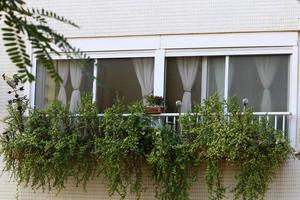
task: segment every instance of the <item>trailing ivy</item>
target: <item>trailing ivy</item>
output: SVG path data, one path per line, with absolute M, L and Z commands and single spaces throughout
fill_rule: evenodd
M 146 156 L 152 148 L 152 143 L 150 135 L 153 130 L 150 123 L 151 123 L 150 118 L 144 114 L 144 108 L 141 103 L 134 104 L 128 108 L 129 112 L 128 117 L 124 117 L 123 114 L 126 110 L 119 99 L 112 107 L 106 110 L 101 123 L 101 127 L 103 136 L 95 138 L 95 151 L 94 153 L 97 157 L 99 162 L 98 169 L 98 173 L 103 173 L 108 181 L 109 194 L 111 195 L 115 192 L 119 193 L 122 198 L 125 198 L 129 185 L 131 191 L 136 193 L 138 199 L 140 195 L 142 183 L 142 165 L 145 161 Z
M 87 128 L 87 120 L 96 127 L 99 120 L 95 107 L 88 98 L 84 98 L 77 114 L 84 116 L 79 118 L 72 114 L 59 102 L 54 102 L 48 109 L 29 109 L 29 118 L 23 118 L 22 122 L 15 117 L 18 116 L 18 110 L 10 105 L 8 108 L 10 116 L 5 121 L 8 125 L 6 133 L 1 138 L 1 151 L 6 164 L 4 170 L 11 171 L 18 183 L 30 184 L 33 189 L 41 188 L 44 190 L 54 188 L 59 190 L 63 189 L 68 178 L 72 177 L 76 180 L 78 185 L 81 181 L 85 185 L 87 181 L 92 177 L 96 162 L 90 153 L 93 148 L 93 129 Z M 20 123 L 24 124 L 24 131 L 19 131 Z
M 190 146 L 192 152 L 197 154 L 199 160 L 206 163 L 206 170 L 205 175 L 207 187 L 210 194 L 210 199 L 223 199 L 225 196 L 225 188 L 222 183 L 222 173 L 219 166 L 223 162 L 228 162 L 236 165 L 240 168 L 240 172 L 236 177 L 237 183 L 233 190 L 235 194 L 235 199 L 241 198 L 246 200 L 263 199 L 264 195 L 268 188 L 268 186 L 274 176 L 275 172 L 286 159 L 291 155 L 293 151 L 284 135 L 281 131 L 276 131 L 269 122 L 264 118 L 261 123 L 253 114 L 248 107 L 243 113 L 234 97 L 229 103 L 224 102 L 220 102 L 218 96 L 213 96 L 202 104 L 194 109 L 195 114 L 189 114 L 182 117 L 181 119 L 183 131 L 191 135 L 193 139 Z
M 157 193 L 156 195 L 158 199 L 188 199 L 188 190 L 192 183 L 193 178 L 192 168 L 192 164 L 195 159 L 194 154 L 190 150 L 190 144 L 188 141 L 184 141 L 183 137 L 182 137 L 171 129 L 163 128 L 161 129 L 157 129 L 154 138 L 154 146 L 148 158 L 148 163 L 152 166 L 153 170 L 153 175 L 155 180 L 157 184 Z
M 145 166 L 151 169 L 156 186 L 156 198 L 164 200 L 182 200 L 189 199 L 189 189 L 196 179 L 200 165 L 205 165 L 205 181 L 210 200 L 217 200 L 224 199 L 226 192 L 223 182 L 223 176 L 221 168 L 224 164 L 236 165 L 240 170 L 236 178 L 236 185 L 229 191 L 234 193 L 236 199 L 252 200 L 257 199 L 263 199 L 265 193 L 277 170 L 293 152 L 288 141 L 282 132 L 276 131 L 266 119 L 259 121 L 249 108 L 242 112 L 236 100 L 225 102 L 220 102 L 218 96 L 214 96 L 194 108 L 193 112 L 180 116 L 177 129 L 159 126 L 151 120 L 151 116 L 145 114 L 143 104 L 137 103 L 125 108 L 121 101 L 117 101 L 112 107 L 107 109 L 102 117 L 98 117 L 98 112 L 90 97 L 84 98 L 76 113 L 70 113 L 61 103 L 55 102 L 47 109 L 28 109 L 28 117 L 22 117 L 28 102 L 23 102 L 21 113 L 13 104 L 8 107 L 9 115 L 5 121 L 7 128 L 0 138 L 1 154 L 4 158 L 6 172 L 10 171 L 19 183 L 24 183 L 34 189 L 51 189 L 62 190 L 69 179 L 74 179 L 77 185 L 81 184 L 85 187 L 87 182 L 94 177 L 103 176 L 108 184 L 108 191 L 110 195 L 117 193 L 124 199 L 129 192 L 136 192 L 136 198 L 140 199 L 143 183 L 143 170 Z

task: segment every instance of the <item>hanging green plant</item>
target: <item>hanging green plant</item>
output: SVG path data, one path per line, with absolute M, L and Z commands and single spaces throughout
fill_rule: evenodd
M 96 108 L 91 102 L 90 97 L 83 98 L 78 114 L 71 114 L 60 102 L 54 102 L 48 109 L 29 109 L 29 113 L 28 117 L 19 120 L 18 115 L 18 111 L 13 104 L 8 107 L 9 116 L 5 121 L 8 126 L 5 134 L 0 138 L 1 146 L 1 153 L 4 157 L 5 165 L 5 170 L 10 171 L 19 183 L 31 184 L 32 189 L 42 188 L 42 190 L 55 188 L 59 190 L 63 189 L 67 180 L 72 176 L 76 181 L 78 185 L 81 181 L 85 185 L 93 174 L 95 161 L 89 152 L 93 149 L 93 140 L 94 134 L 93 129 L 87 128 L 87 118 L 79 118 L 74 115 L 89 116 L 89 122 L 97 127 L 98 118 Z M 20 131 L 19 124 L 23 124 L 24 130 Z M 23 104 L 24 108 L 28 106 L 26 103 Z
M 236 176 L 236 184 L 230 191 L 234 193 L 236 200 L 241 198 L 246 200 L 263 199 L 265 193 L 277 170 L 293 151 L 283 133 L 275 130 L 266 119 L 261 121 L 257 120 L 250 108 L 243 111 L 234 99 L 228 103 L 219 101 L 218 96 L 213 96 L 194 108 L 193 112 L 180 116 L 178 129 L 169 129 L 151 122 L 151 116 L 145 114 L 145 109 L 141 103 L 133 104 L 127 108 L 119 101 L 105 111 L 104 116 L 99 118 L 96 106 L 89 97 L 83 98 L 77 113 L 70 113 L 60 102 L 55 102 L 46 109 L 29 109 L 26 101 L 8 106 L 9 115 L 5 121 L 7 128 L 0 138 L 1 154 L 4 158 L 5 170 L 10 171 L 19 183 L 24 183 L 34 189 L 63 189 L 67 180 L 74 179 L 77 185 L 81 184 L 85 187 L 87 182 L 94 177 L 101 175 L 106 179 L 110 196 L 117 192 L 124 199 L 129 191 L 136 193 L 136 198 L 140 198 L 143 182 L 143 165 L 151 169 L 156 186 L 156 198 L 164 200 L 189 199 L 189 189 L 196 179 L 200 164 L 205 166 L 205 181 L 210 200 L 217 200 L 224 199 L 226 192 L 223 182 L 222 165 L 228 163 L 235 165 L 240 169 L 240 173 Z M 27 117 L 23 117 L 26 107 L 29 113 Z M 129 111 L 128 115 L 123 115 L 125 111 Z
M 190 143 L 186 141 L 177 133 L 171 129 L 164 128 L 160 129 L 157 129 L 154 136 L 153 134 L 154 146 L 151 152 L 148 156 L 148 161 L 153 170 L 153 176 L 156 182 L 156 197 L 159 199 L 188 199 L 188 191 L 195 177 L 195 172 L 192 167 L 195 160 L 196 159 L 194 155 L 190 150 Z
M 293 151 L 283 133 L 274 129 L 271 123 L 264 119 L 260 122 L 253 114 L 252 110 L 249 108 L 242 112 L 236 99 L 234 98 L 228 103 L 224 102 L 220 102 L 218 96 L 213 96 L 201 105 L 194 108 L 196 115 L 191 113 L 181 117 L 182 128 L 182 132 L 189 135 L 193 140 L 190 146 L 192 152 L 197 154 L 199 160 L 206 163 L 206 170 L 205 175 L 207 188 L 210 194 L 210 199 L 220 199 L 224 198 L 226 190 L 222 183 L 222 174 L 219 167 L 219 163 L 226 162 L 237 165 L 240 169 L 240 173 L 236 177 L 237 183 L 233 190 L 236 199 L 242 198 L 248 200 L 263 199 L 264 195 L 268 188 L 268 186 L 274 176 L 275 172 L 288 157 L 292 155 Z
M 97 168 L 97 171 L 104 174 L 108 182 L 109 195 L 111 195 L 115 192 L 119 193 L 122 198 L 125 198 L 129 185 L 131 191 L 136 193 L 138 199 L 140 195 L 142 184 L 142 166 L 145 161 L 146 156 L 152 148 L 152 141 L 150 136 L 154 129 L 151 126 L 151 122 L 149 116 L 145 115 L 142 103 L 137 103 L 128 107 L 129 115 L 126 117 L 122 116 L 126 110 L 120 100 L 117 100 L 115 104 L 110 108 L 106 110 L 101 122 L 102 137 L 95 137 L 95 148 L 94 155 L 98 158 L 99 164 Z

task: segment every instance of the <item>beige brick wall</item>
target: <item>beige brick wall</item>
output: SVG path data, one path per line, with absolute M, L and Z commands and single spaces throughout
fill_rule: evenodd
M 6 109 L 5 109 L 10 95 L 7 94 L 8 90 L 10 89 L 9 87 L 2 78 L 2 74 L 5 73 L 9 75 L 11 75 L 17 72 L 17 70 L 15 66 L 11 63 L 5 51 L 3 46 L 3 42 L 0 36 L 0 76 L 1 74 L 0 81 L 0 131 L 2 132 L 3 129 L 2 120 L 5 116 L 7 112 L 6 113 Z
M 102 177 L 89 182 L 87 186 L 87 191 L 84 191 L 82 187 L 77 188 L 72 180 L 68 182 L 66 189 L 57 194 L 55 191 L 42 193 L 41 191 L 34 192 L 30 189 L 19 186 L 19 200 L 92 200 L 98 199 L 101 200 L 111 199 L 116 200 L 120 197 L 116 195 L 110 198 L 107 194 L 105 183 Z M 299 200 L 300 194 L 300 161 L 296 159 L 297 160 L 290 159 L 278 172 L 275 179 L 266 195 L 266 200 Z M 192 200 L 208 200 L 208 195 L 204 184 L 204 171 L 202 167 L 200 170 L 200 175 L 197 181 L 193 185 L 190 192 L 190 196 Z M 4 174 L 0 179 L 0 200 L 13 200 L 16 195 L 16 190 L 13 183 L 8 183 L 8 175 Z M 238 173 L 238 169 L 230 166 L 224 166 L 223 169 L 225 185 L 228 189 L 232 188 L 235 182 L 234 175 Z M 150 200 L 154 199 L 155 192 L 150 174 L 149 173 L 144 176 L 145 189 L 141 199 L 146 200 Z M 132 200 L 136 199 L 134 195 L 130 195 L 125 199 Z M 228 200 L 233 198 L 232 194 L 228 193 L 226 196 Z
M 275 31 L 298 30 L 300 27 L 299 19 L 300 13 L 300 1 L 296 0 L 83 0 L 26 0 L 32 5 L 46 8 L 74 20 L 81 28 L 78 32 L 76 29 L 62 25 L 55 24 L 59 30 L 63 30 L 67 35 L 75 37 L 97 36 L 144 35 L 192 33 L 246 32 L 251 31 Z
M 0 39 L 0 73 L 1 77 L 0 82 L 0 132 L 1 134 L 4 128 L 2 121 L 5 116 L 7 112 L 6 111 L 7 100 L 9 99 L 9 94 L 8 96 L 7 92 L 9 88 L 6 83 L 2 80 L 2 74 L 4 73 L 11 74 L 15 73 L 16 69 L 11 63 L 7 56 L 5 51 L 4 51 L 1 38 Z M 10 178 L 9 174 L 5 173 L 1 174 L 0 175 L 0 199 L 15 199 L 15 196 L 16 186 L 13 182 L 9 182 Z M 2 168 L 3 164 L 2 162 L 2 158 L 0 156 L 0 173 L 2 172 Z

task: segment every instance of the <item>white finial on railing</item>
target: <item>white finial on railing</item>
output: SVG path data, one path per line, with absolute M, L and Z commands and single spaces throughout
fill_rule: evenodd
M 300 146 L 298 145 L 296 145 L 295 150 L 294 154 L 295 152 L 295 157 L 299 159 L 297 160 L 300 160 Z
M 181 113 L 181 108 L 182 102 L 179 100 L 177 100 L 175 104 L 177 108 L 179 113 Z
M 245 111 L 248 104 L 249 104 L 249 100 L 247 98 L 243 98 L 242 100 L 243 106 L 243 110 Z

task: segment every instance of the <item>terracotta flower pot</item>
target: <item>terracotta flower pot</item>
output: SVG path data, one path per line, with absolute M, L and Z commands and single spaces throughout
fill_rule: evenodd
M 145 109 L 145 113 L 150 114 L 159 114 L 163 112 L 163 108 L 158 106 L 154 106 L 152 107 L 146 107 Z

